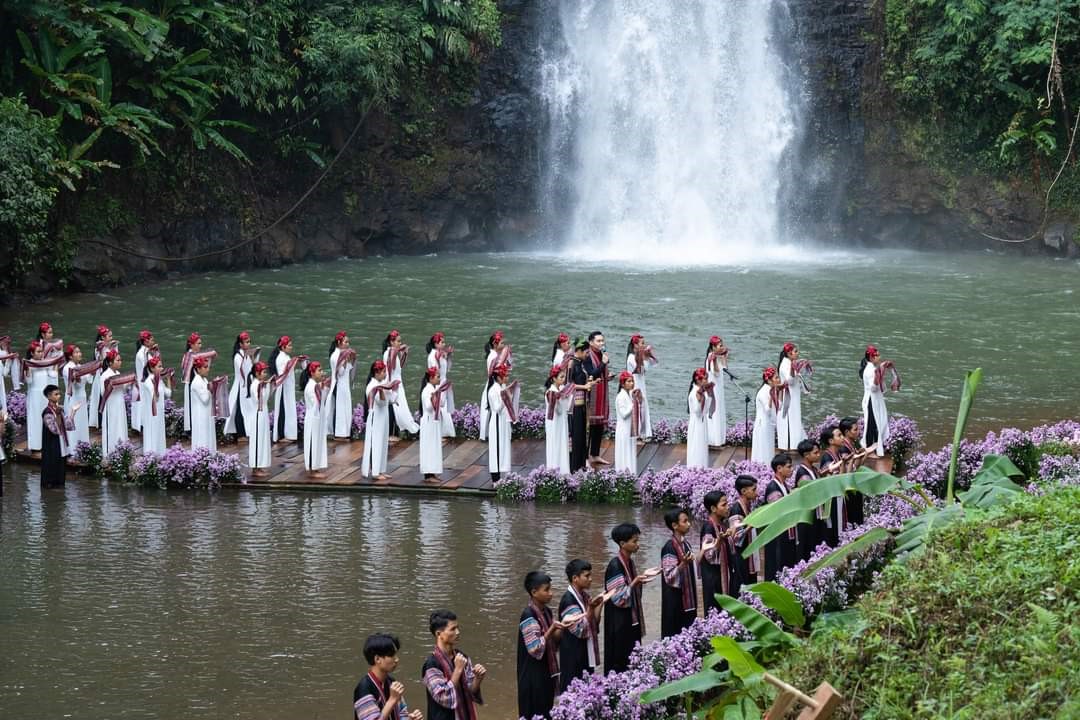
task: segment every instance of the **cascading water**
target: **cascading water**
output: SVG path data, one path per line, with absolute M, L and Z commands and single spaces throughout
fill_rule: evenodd
M 559 29 L 543 47 L 542 92 L 548 110 L 549 133 L 543 154 L 543 205 L 550 234 L 566 253 L 592 258 L 665 263 L 729 263 L 788 255 L 778 236 L 778 197 L 782 154 L 796 132 L 796 114 L 785 87 L 784 72 L 773 36 L 773 0 L 557 0 Z

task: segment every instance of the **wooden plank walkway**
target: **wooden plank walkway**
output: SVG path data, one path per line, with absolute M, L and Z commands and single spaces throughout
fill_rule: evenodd
M 328 443 L 328 466 L 325 478 L 311 479 L 305 472 L 301 448 L 297 443 L 279 444 L 274 447 L 273 462 L 266 477 L 253 478 L 245 467 L 245 480 L 239 487 L 286 490 L 335 490 L 350 489 L 495 494 L 487 463 L 487 442 L 451 439 L 444 446 L 444 471 L 438 481 L 425 481 L 419 469 L 419 442 L 403 441 L 389 445 L 387 480 L 380 481 L 362 476 L 360 470 L 364 444 L 362 440 L 346 442 L 332 441 Z M 649 443 L 638 447 L 638 473 L 647 469 L 660 470 L 685 462 L 687 446 Z M 544 440 L 515 440 L 513 444 L 513 470 L 522 474 L 542 464 L 545 458 Z M 740 447 L 710 448 L 710 467 L 718 468 L 743 459 L 744 449 Z M 16 462 L 36 465 L 40 461 L 28 453 L 24 436 L 16 441 Z M 218 446 L 220 452 L 237 456 L 246 467 L 248 444 L 242 443 Z M 604 439 L 601 455 L 611 463 L 614 453 L 613 440 Z M 137 449 L 140 445 L 139 433 L 131 432 L 129 440 Z M 92 429 L 92 440 L 100 443 L 100 435 Z

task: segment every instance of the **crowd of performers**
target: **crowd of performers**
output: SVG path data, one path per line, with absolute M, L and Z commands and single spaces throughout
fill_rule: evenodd
M 298 442 L 297 391 L 302 392 L 304 464 L 314 478 L 325 476 L 328 438 L 349 441 L 353 422 L 353 386 L 358 360 L 346 331 L 337 332 L 322 360 L 296 352 L 290 336 L 279 336 L 267 360 L 248 332 L 238 333 L 231 351 L 232 376 L 211 373 L 218 351 L 204 347 L 200 333 L 191 333 L 177 368 L 166 367 L 152 331 L 140 331 L 134 347 L 133 372 L 127 372 L 120 347 L 109 328 L 99 325 L 92 358 L 77 345 L 58 340 L 50 323 L 43 323 L 23 354 L 12 350 L 11 337 L 0 337 L 0 378 L 9 378 L 15 390 L 26 384 L 28 451 L 37 454 L 59 447 L 61 461 L 79 442 L 90 442 L 90 428 L 100 428 L 103 454 L 108 454 L 137 431 L 144 453 L 165 451 L 165 401 L 170 398 L 183 406 L 184 429 L 195 448 L 217 449 L 216 421 L 224 418 L 224 433 L 249 443 L 248 462 L 254 477 L 268 474 L 275 443 Z M 653 437 L 646 378 L 658 357 L 640 333 L 630 336 L 623 363 L 612 362 L 603 333 L 596 331 L 573 342 L 565 332 L 555 338 L 545 385 L 546 466 L 569 474 L 589 465 L 610 465 L 600 454 L 614 405 L 615 469 L 637 473 L 637 445 Z M 397 329 L 383 339 L 381 355 L 369 364 L 363 399 L 366 411 L 363 475 L 385 480 L 389 444 L 403 431 L 420 435 L 420 468 L 426 479 L 440 480 L 445 439 L 453 436 L 454 388 L 449 378 L 454 351 L 441 332 L 429 338 L 417 400 L 421 410 L 418 424 L 411 411 L 402 373 L 411 353 Z M 768 465 L 776 449 L 795 451 L 805 438 L 801 413 L 803 395 L 809 392 L 813 366 L 790 341 L 782 347 L 777 365 L 764 368 L 756 400 L 751 459 Z M 513 353 L 502 331 L 495 331 L 485 345 L 487 383 L 480 395 L 480 438 L 488 442 L 489 471 L 495 481 L 512 467 L 511 428 L 519 413 L 520 383 L 511 379 Z M 708 448 L 724 445 L 727 432 L 724 382 L 730 351 L 718 335 L 708 339 L 703 365 L 692 371 L 687 398 L 687 467 L 708 467 Z M 900 388 L 895 366 L 869 345 L 858 373 L 864 386 L 862 443 L 882 456 L 889 432 L 884 396 L 887 372 L 892 372 L 892 389 Z M 6 380 L 0 382 L 0 412 L 6 412 Z
M 566 589 L 555 610 L 549 607 L 554 597 L 552 576 L 540 570 L 528 572 L 523 582 L 528 598 L 517 628 L 517 697 L 519 718 L 548 717 L 558 694 L 579 677 L 627 669 L 632 651 L 647 633 L 642 586 L 658 578 L 661 582 L 661 637 L 675 636 L 711 609 L 721 610 L 717 595 L 738 597 L 741 586 L 776 578 L 780 571 L 810 557 L 822 543 L 836 547 L 842 531 L 863 521 L 862 497 L 856 493 L 838 497 L 817 511 L 813 524 L 796 526 L 745 559 L 742 553 L 756 537 L 756 530 L 742 522 L 757 503 L 758 481 L 750 475 L 740 475 L 735 482 L 737 499 L 733 506 L 721 489 L 705 494 L 703 504 L 707 515 L 693 543 L 691 514 L 687 508 L 671 509 L 663 518 L 671 535 L 661 549 L 658 565 L 640 571 L 635 559 L 640 547 L 641 529 L 627 522 L 613 528 L 610 536 L 618 549 L 605 568 L 602 593 L 592 594 L 592 564 L 576 558 L 565 567 Z M 429 626 L 436 644 L 420 673 L 427 695 L 427 718 L 476 718 L 475 706 L 483 702 L 481 686 L 486 670 L 457 649 L 460 632 L 455 614 L 440 609 L 431 614 Z M 822 430 L 819 440 L 801 439 L 797 466 L 786 452 L 775 455 L 770 462 L 774 478 L 767 485 L 765 503 L 776 502 L 798 486 L 829 473 L 850 472 L 865 460 L 870 451 L 858 449 L 858 419 L 849 418 Z M 417 719 L 424 716 L 417 710 L 409 711 L 404 699 L 404 686 L 389 675 L 398 665 L 399 643 L 395 636 L 379 633 L 368 638 L 363 651 L 371 669 L 355 688 L 353 699 L 356 720 L 380 720 L 390 717 Z M 704 607 L 698 608 L 698 582 Z

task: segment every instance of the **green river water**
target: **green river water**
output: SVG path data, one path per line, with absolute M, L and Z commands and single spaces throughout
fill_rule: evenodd
M 652 510 L 593 507 L 511 507 L 487 500 L 333 494 L 287 495 L 232 491 L 213 495 L 149 492 L 79 480 L 47 493 L 38 487 L 36 469 L 7 467 L 0 515 L 0 718 L 345 718 L 353 685 L 365 669 L 360 651 L 366 633 L 389 628 L 405 641 L 399 675 L 409 681 L 408 700 L 423 707 L 423 692 L 416 680 L 429 643 L 426 614 L 440 605 L 455 608 L 463 620 L 463 648 L 489 667 L 487 719 L 513 715 L 515 622 L 524 601 L 520 578 L 534 566 L 549 570 L 563 590 L 562 568 L 571 556 L 587 556 L 601 572 L 612 548 L 606 534 L 615 522 L 634 519 L 645 529 L 644 560 L 653 564 L 666 535 Z M 973 415 L 972 432 L 1075 416 L 1080 332 L 1077 262 L 981 255 L 894 253 L 797 255 L 764 267 L 655 267 L 594 264 L 545 255 L 477 255 L 349 260 L 229 274 L 211 273 L 54 300 L 5 312 L 0 333 L 27 339 L 41 319 L 54 323 L 58 337 L 90 347 L 96 324 L 109 324 L 130 359 L 138 329 L 153 329 L 170 364 L 179 359 L 184 338 L 195 329 L 226 355 L 237 332 L 246 329 L 267 348 L 280 333 L 293 335 L 299 351 L 324 357 L 334 332 L 346 328 L 363 362 L 373 359 L 387 330 L 398 328 L 418 351 L 430 334 L 441 329 L 457 349 L 452 375 L 459 404 L 480 397 L 484 339 L 497 327 L 507 333 L 527 403 L 536 405 L 555 334 L 604 330 L 613 355 L 621 357 L 629 334 L 642 331 L 662 361 L 648 376 L 654 416 L 683 417 L 689 373 L 701 363 L 708 335 L 722 334 L 732 349 L 731 369 L 753 393 L 761 366 L 775 362 L 781 343 L 793 339 L 816 365 L 813 394 L 802 401 L 808 425 L 829 412 L 854 414 L 863 390 L 855 372 L 865 343 L 873 342 L 900 368 L 905 388 L 888 399 L 890 410 L 916 418 L 934 448 L 950 433 L 964 371 L 980 365 L 986 372 Z M 422 368 L 416 354 L 404 376 L 412 394 Z M 728 416 L 742 417 L 736 389 L 728 386 Z M 656 587 L 648 588 L 647 609 L 658 616 Z

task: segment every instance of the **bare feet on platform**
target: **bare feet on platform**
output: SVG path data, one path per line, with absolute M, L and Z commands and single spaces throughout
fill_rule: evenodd
M 316 479 L 325 479 L 327 476 L 325 472 L 320 471 L 308 472 L 309 478 Z
M 444 438 L 441 439 L 441 445 L 444 446 L 448 443 L 449 439 L 444 437 Z
M 427 475 L 423 478 L 425 483 L 442 483 L 441 478 L 437 475 Z
M 260 469 L 256 469 L 251 472 L 252 477 L 265 477 L 269 474 L 266 470 Z
M 401 441 L 401 438 L 398 436 L 391 436 L 388 438 L 388 442 L 392 444 L 395 444 Z
M 606 465 L 610 465 L 611 463 L 600 456 L 595 456 L 589 460 L 594 464 Z
M 375 477 L 375 481 L 385 482 L 390 480 L 389 476 L 388 476 L 384 474 L 380 474 Z

